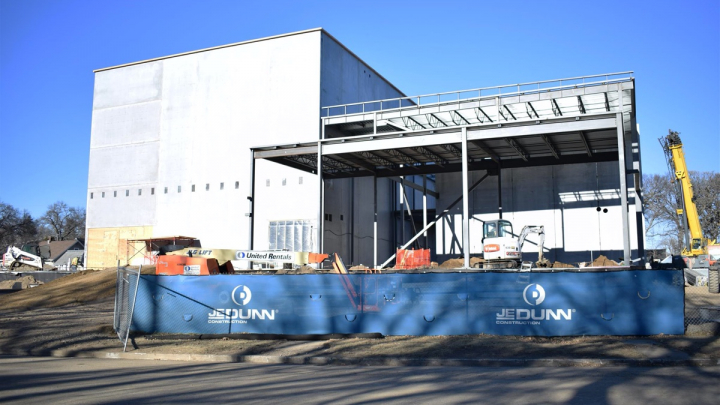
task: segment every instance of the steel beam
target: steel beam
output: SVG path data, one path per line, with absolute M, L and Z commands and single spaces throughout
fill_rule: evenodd
M 249 201 L 249 211 L 248 215 L 249 219 L 249 224 L 248 249 L 253 251 L 254 247 L 253 245 L 254 241 L 254 211 L 255 189 L 255 163 L 254 152 L 251 148 L 250 171 L 250 186 L 248 199 Z
M 526 105 L 530 107 L 530 112 L 529 110 L 528 112 L 526 107 L 526 110 L 528 114 L 529 118 L 533 118 L 532 114 L 530 114 L 530 113 L 531 110 L 534 115 L 535 115 L 535 118 L 539 118 L 539 116 L 531 102 L 527 102 Z
M 459 130 L 451 132 L 410 136 L 401 136 L 397 135 L 393 137 L 352 142 L 347 142 L 331 143 L 323 145 L 323 154 L 329 155 L 347 153 L 353 153 L 363 151 L 370 151 L 406 148 L 411 145 L 415 147 L 426 146 L 432 146 L 453 143 L 460 143 L 461 134 Z
M 557 103 L 557 102 L 553 97 L 552 102 L 552 109 L 555 116 L 563 116 L 562 111 Z
M 431 190 L 427 190 L 424 188 L 412 182 L 406 182 L 405 185 L 418 191 L 422 191 L 427 194 L 435 198 L 439 198 L 439 193 L 436 192 Z M 393 176 L 391 177 L 386 177 L 389 179 L 398 183 L 399 183 L 403 180 L 398 176 Z
M 517 143 L 514 139 L 510 138 L 505 138 L 506 142 L 511 146 L 524 161 L 528 161 L 529 156 L 526 151 L 522 148 L 522 146 Z
M 584 145 L 587 152 L 588 156 L 592 157 L 592 151 L 590 147 L 589 143 L 585 134 L 584 131 L 579 131 L 579 134 L 582 141 Z
M 463 127 L 462 130 L 462 173 L 463 195 L 463 214 L 462 221 L 464 268 L 470 268 L 469 261 L 470 248 L 469 237 L 469 207 L 468 188 L 469 184 L 468 177 L 468 161 L 467 128 Z
M 505 109 L 513 119 L 513 120 L 517 121 L 517 119 L 509 108 L 504 104 L 503 106 Z M 506 120 L 507 122 L 507 119 Z
M 425 129 L 427 128 L 413 118 L 409 116 L 405 117 L 402 117 L 403 122 L 407 128 L 408 128 L 412 130 L 417 130 L 417 126 L 421 129 Z M 414 123 L 412 124 L 408 123 L 410 122 Z
M 427 196 L 428 192 L 427 187 L 427 175 L 423 174 L 422 176 L 423 180 L 423 186 L 422 184 L 423 192 L 423 228 L 427 228 Z M 427 230 L 423 233 L 424 239 L 424 248 L 428 250 L 428 245 Z
M 621 209 L 622 221 L 622 230 L 624 257 L 624 264 L 629 265 L 631 257 L 629 230 L 628 198 L 627 187 L 627 172 L 625 152 L 625 144 L 623 122 L 623 115 L 621 111 L 617 115 L 617 130 L 618 152 L 618 158 L 620 182 Z
M 441 166 L 447 164 L 448 162 L 440 156 L 428 149 L 424 147 L 413 147 L 412 149 L 426 157 L 432 160 L 438 165 Z
M 579 94 L 577 97 L 579 112 L 580 110 L 581 114 L 586 114 L 586 110 L 581 97 Z
M 281 149 L 263 150 L 258 150 L 254 151 L 253 156 L 255 159 L 261 158 L 284 157 L 298 155 L 317 154 L 317 146 L 303 146 L 305 147 L 285 148 Z
M 317 226 L 317 246 L 319 252 L 323 252 L 324 224 L 324 183 L 323 176 L 322 141 L 318 141 L 317 156 L 317 171 L 319 191 L 318 221 Z
M 378 259 L 377 261 L 378 253 L 378 224 L 377 201 L 377 176 L 373 176 L 373 185 L 374 207 L 374 213 L 373 236 L 373 268 L 377 268 Z
M 432 127 L 437 128 L 440 126 L 436 124 L 442 124 L 443 127 L 447 127 L 449 126 L 435 115 L 436 114 L 430 113 L 426 113 L 426 118 Z
M 485 112 L 481 107 L 478 107 L 475 109 L 475 113 L 478 120 L 482 123 L 484 123 L 484 119 L 480 119 L 480 114 L 477 113 L 481 113 L 490 123 L 494 122 Z
M 489 147 L 483 142 L 479 140 L 472 140 L 474 141 L 469 141 L 472 143 L 480 149 L 485 153 L 494 161 L 498 163 L 500 162 L 500 159 L 498 155 Z
M 540 136 L 544 142 L 551 152 L 556 159 L 559 159 L 559 155 L 555 148 L 550 141 L 548 137 L 544 134 Z
M 457 125 L 470 125 L 470 122 L 456 110 L 452 110 L 451 113 L 451 118 L 453 122 Z
M 447 150 L 449 152 L 455 156 L 457 158 L 462 158 L 463 156 L 462 151 L 452 144 L 444 144 L 446 145 L 441 145 L 443 149 Z

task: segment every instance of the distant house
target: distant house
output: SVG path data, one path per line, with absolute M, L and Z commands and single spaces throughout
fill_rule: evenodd
M 51 241 L 42 241 L 38 244 L 41 250 L 45 247 L 49 247 L 50 252 L 48 258 L 45 263 L 59 269 L 71 264 L 73 258 L 82 258 L 84 251 L 84 244 L 82 240 L 74 239 L 75 240 Z

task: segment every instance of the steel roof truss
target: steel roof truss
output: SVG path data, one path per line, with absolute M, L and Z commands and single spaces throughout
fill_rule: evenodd
M 426 118 L 430 126 L 434 128 L 438 128 L 441 124 L 444 127 L 448 127 L 448 125 L 437 117 L 436 115 L 432 113 L 428 113 L 427 115 L 426 113 Z
M 552 154 L 556 159 L 560 159 L 558 152 L 545 134 L 542 134 L 541 137 L 544 142 L 546 145 L 550 150 Z
M 440 166 L 441 166 L 448 163 L 447 161 L 435 153 L 424 147 L 420 146 L 418 147 L 412 147 L 413 150 L 421 154 L 425 157 L 431 160 L 436 164 Z
M 532 119 L 534 113 L 535 118 L 540 118 L 537 112 L 531 103 L 532 102 L 527 102 L 526 105 L 526 111 L 529 118 Z
M 462 159 L 462 151 L 454 145 L 452 144 L 443 144 L 442 147 L 449 152 L 459 159 Z
M 482 108 L 478 107 L 479 108 L 475 108 L 475 112 L 477 119 L 481 122 L 479 123 L 484 123 L 485 118 L 486 119 L 490 122 L 494 122 L 493 121 Z M 483 117 L 482 118 L 480 114 L 482 114 Z
M 505 138 L 506 142 L 511 146 L 524 161 L 528 161 L 529 156 L 526 151 L 522 148 L 522 146 L 517 143 L 514 139 L 510 138 Z
M 359 157 L 355 156 L 355 154 L 347 154 L 343 155 L 338 155 L 342 158 L 362 168 L 371 172 L 375 173 L 377 169 L 374 165 L 367 161 Z
M 366 151 L 357 152 L 359 155 L 375 163 L 379 166 L 385 166 L 391 168 L 397 165 L 393 162 L 388 160 L 372 152 Z
M 512 118 L 512 119 L 516 121 L 517 119 L 510 109 L 509 109 L 507 105 L 503 105 L 504 108 L 509 114 Z M 508 121 L 507 118 L 506 121 Z M 505 118 L 504 115 L 503 117 Z
M 412 117 L 402 117 L 403 122 L 406 127 L 414 131 L 420 129 L 426 129 L 426 127 L 424 126 Z
M 451 118 L 453 122 L 457 125 L 470 125 L 470 122 L 456 110 L 452 110 L 451 113 Z
M 390 149 L 386 151 L 386 152 L 403 162 L 403 164 L 414 167 L 416 165 L 422 163 L 401 151 L 396 149 Z
M 610 106 L 609 103 L 608 96 L 607 92 L 604 92 L 605 107 L 607 112 L 611 111 L 610 110 Z
M 587 153 L 590 157 L 592 156 L 592 152 L 590 147 L 586 136 L 584 132 L 585 131 L 580 131 L 579 134 L 582 141 L 585 147 Z
M 586 114 L 586 110 L 584 104 L 580 95 L 578 95 L 577 98 L 578 104 L 578 108 L 581 113 L 582 114 Z
M 489 147 L 483 142 L 478 140 L 472 140 L 474 141 L 469 141 L 481 150 L 486 154 L 494 161 L 498 163 L 500 162 L 500 159 L 498 155 Z
M 552 109 L 555 116 L 563 116 L 562 112 L 556 100 L 557 99 L 552 99 Z

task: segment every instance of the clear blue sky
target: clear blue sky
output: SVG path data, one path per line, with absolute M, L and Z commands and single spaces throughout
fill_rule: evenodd
M 665 173 L 666 167 L 657 139 L 670 128 L 681 132 L 690 170 L 720 171 L 720 1 L 510 1 L 386 1 L 382 2 L 308 1 L 92 1 L 0 0 L 0 199 L 39 217 L 51 203 L 62 200 L 73 206 L 85 206 L 94 78 L 94 69 L 321 26 L 408 95 L 629 70 L 635 71 L 637 115 L 641 130 L 644 173 Z

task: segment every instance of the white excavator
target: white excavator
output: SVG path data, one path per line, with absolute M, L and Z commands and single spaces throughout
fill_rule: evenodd
M 12 270 L 22 266 L 27 266 L 35 268 L 39 270 L 43 270 L 43 259 L 39 256 L 24 251 L 14 246 L 9 246 L 7 250 L 2 257 L 2 265 L 3 269 Z
M 497 220 L 485 221 L 483 225 L 483 241 L 484 260 L 481 266 L 486 269 L 504 269 L 502 268 L 514 269 L 520 267 L 520 271 L 528 271 L 535 267 L 546 267 L 550 264 L 548 260 L 544 258 L 543 252 L 545 235 L 543 225 L 530 225 L 524 226 L 518 238 L 516 238 L 513 232 L 512 222 L 501 219 Z M 522 248 L 529 234 L 538 234 L 539 240 L 537 244 L 538 248 L 538 258 L 537 262 L 527 261 L 523 261 L 522 256 Z

